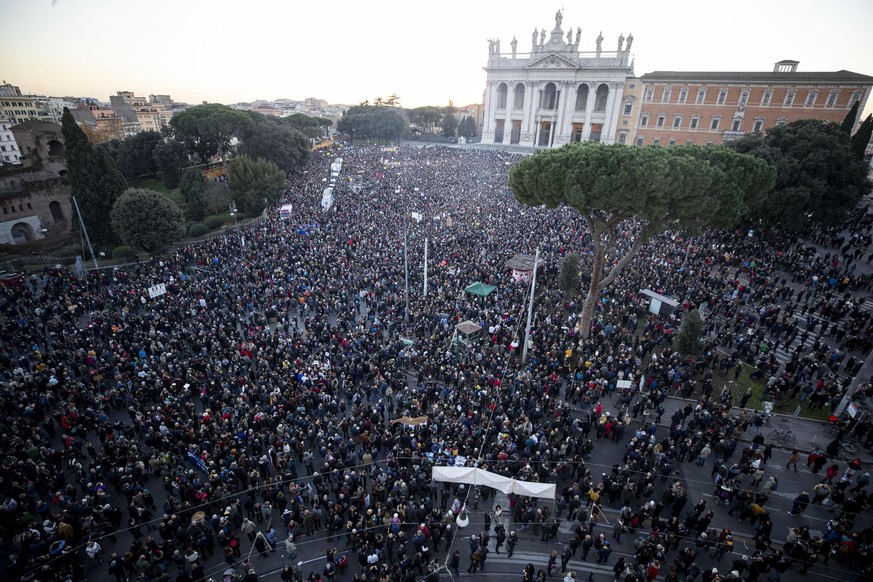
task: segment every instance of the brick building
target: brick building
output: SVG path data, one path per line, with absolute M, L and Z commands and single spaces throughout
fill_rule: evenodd
M 843 70 L 834 72 L 803 72 L 797 70 L 798 62 L 786 60 L 777 62 L 772 72 L 691 72 L 657 71 L 642 75 L 642 97 L 632 143 L 636 145 L 715 144 L 736 139 L 744 135 L 802 119 L 818 119 L 840 123 L 855 102 L 860 100 L 863 112 L 873 84 L 873 77 Z
M 11 129 L 20 148 L 20 165 L 0 167 L 0 240 L 0 244 L 16 244 L 68 232 L 73 216 L 70 187 L 62 182 L 66 171 L 64 142 L 60 125 L 34 120 L 15 125 Z

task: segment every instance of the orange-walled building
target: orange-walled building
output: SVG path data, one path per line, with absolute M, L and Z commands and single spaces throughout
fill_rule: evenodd
M 657 71 L 641 75 L 641 102 L 632 141 L 635 145 L 716 144 L 797 120 L 813 118 L 841 123 L 855 101 L 861 101 L 860 110 L 864 110 L 873 85 L 873 77 L 843 70 L 835 72 L 797 72 L 798 61 L 779 61 L 772 72 L 687 72 Z M 862 121 L 859 114 L 856 125 Z

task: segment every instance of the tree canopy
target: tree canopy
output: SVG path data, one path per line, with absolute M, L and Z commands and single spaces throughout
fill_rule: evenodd
M 75 196 L 91 241 L 97 245 L 111 244 L 115 239 L 110 220 L 110 213 L 117 198 L 127 187 L 126 181 L 107 151 L 92 144 L 79 127 L 68 109 L 64 108 L 62 119 L 62 131 L 65 143 L 65 156 L 68 173 L 67 174 L 73 196 Z
M 678 227 L 693 232 L 707 226 L 724 227 L 734 223 L 771 188 L 775 179 L 774 171 L 763 161 L 722 148 L 687 146 L 666 148 L 654 147 L 643 148 L 585 143 L 539 152 L 518 162 L 510 171 L 509 184 L 516 199 L 526 205 L 554 208 L 563 205 L 576 209 L 590 229 L 594 249 L 590 283 L 580 322 L 581 333 L 587 338 L 593 309 L 601 289 L 613 282 L 621 270 L 652 235 Z
M 399 140 L 401 136 L 406 130 L 407 126 L 406 121 L 400 113 L 397 108 L 381 106 L 359 105 L 348 108 L 338 122 L 337 129 L 341 132 L 347 134 L 353 139 L 366 139 L 386 142 Z
M 455 115 L 456 110 L 451 99 L 448 104 L 444 109 L 442 118 L 440 124 L 444 136 L 449 137 L 455 136 L 458 128 L 458 121 Z
M 232 159 L 229 164 L 231 171 L 229 181 L 231 189 L 236 197 L 235 199 L 240 209 L 246 212 L 259 212 L 265 207 L 265 203 L 273 203 L 278 202 L 285 187 L 286 181 L 285 173 L 274 163 L 264 160 L 254 160 L 246 156 L 240 156 Z
M 579 293 L 580 277 L 580 255 L 577 253 L 567 253 L 562 260 L 558 277 L 558 287 L 566 294 L 571 297 L 575 297 Z
M 176 139 L 185 144 L 191 154 L 198 156 L 203 163 L 207 162 L 212 156 L 217 155 L 226 163 L 225 154 L 231 137 L 247 130 L 254 123 L 247 112 L 236 110 L 220 104 L 207 104 L 190 108 L 173 116 L 169 122 L 175 133 Z
M 858 160 L 865 161 L 866 149 L 873 135 L 873 114 L 869 114 L 865 119 L 860 126 L 858 130 L 851 138 L 850 143 L 853 153 Z
M 789 124 L 772 128 L 765 135 L 750 135 L 727 145 L 735 151 L 755 156 L 769 163 L 776 171 L 776 183 L 766 198 L 752 208 L 752 216 L 760 221 L 763 226 L 797 232 L 811 222 L 827 226 L 835 226 L 841 223 L 864 195 L 871 191 L 871 184 L 867 176 L 869 167 L 853 153 L 850 137 L 839 124 L 812 120 L 801 120 Z
M 702 352 L 703 346 L 703 339 L 705 328 L 704 322 L 698 310 L 694 309 L 684 314 L 680 328 L 675 337 L 673 343 L 673 347 L 681 354 L 685 356 L 697 356 Z
M 157 167 L 154 156 L 155 148 L 164 141 L 161 134 L 154 131 L 144 131 L 123 140 L 114 140 L 103 143 L 99 147 L 106 149 L 113 158 L 118 168 L 126 178 L 152 176 L 157 173 Z
M 174 203 L 159 193 L 149 189 L 131 188 L 125 191 L 114 204 L 111 213 L 112 226 L 124 243 L 134 248 L 150 252 L 163 249 L 169 244 L 180 239 L 184 232 L 182 211 Z
M 254 159 L 260 158 L 274 163 L 287 173 L 299 171 L 308 161 L 311 155 L 311 147 L 309 139 L 300 130 L 296 129 L 290 124 L 278 119 L 257 114 L 253 124 L 241 133 L 242 143 L 239 149 L 240 153 Z M 315 128 L 319 126 L 316 118 L 310 118 L 316 123 Z
M 206 203 L 206 193 L 208 188 L 208 184 L 200 171 L 195 168 L 189 168 L 183 172 L 178 183 L 179 189 L 185 199 L 187 207 L 187 217 L 192 220 L 198 221 L 203 219 L 207 212 Z
M 436 124 L 441 120 L 442 114 L 438 108 L 433 106 L 426 106 L 405 110 L 410 123 L 418 126 L 421 128 L 427 128 L 432 133 Z
M 160 177 L 168 188 L 174 188 L 178 186 L 183 171 L 189 164 L 189 159 L 186 147 L 181 143 L 174 139 L 168 139 L 157 144 L 154 149 L 153 156 L 157 172 Z

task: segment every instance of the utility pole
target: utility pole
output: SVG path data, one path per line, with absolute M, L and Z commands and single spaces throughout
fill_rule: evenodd
M 868 355 L 862 367 L 852 380 L 844 396 L 839 403 L 834 412 L 834 416 L 840 416 L 845 410 L 852 399 L 852 397 L 861 385 L 868 383 L 873 375 L 873 350 Z
M 527 359 L 530 332 L 531 328 L 536 281 L 536 277 L 538 266 L 538 260 L 539 250 L 537 246 L 534 261 L 530 296 L 525 334 L 523 341 L 522 364 L 526 363 Z
M 75 206 L 77 214 L 79 218 L 80 225 L 84 234 L 94 265 L 95 269 L 99 269 L 98 261 L 95 254 L 85 225 L 75 196 L 72 197 Z
M 426 237 L 425 241 L 424 254 L 424 262 L 423 267 L 424 277 L 423 292 L 423 296 L 427 297 L 428 279 L 428 271 L 427 267 L 428 263 L 428 240 Z
M 405 285 L 405 300 L 404 323 L 408 325 L 409 317 L 409 292 L 408 249 L 408 223 L 407 216 L 408 212 L 404 211 L 404 263 Z

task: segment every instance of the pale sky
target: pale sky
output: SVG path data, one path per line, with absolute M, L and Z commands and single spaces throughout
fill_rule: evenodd
M 873 0 L 736 0 L 729 2 L 690 0 L 647 0 L 556 2 L 504 0 L 446 0 L 427 4 L 414 0 L 335 0 L 318 2 L 294 0 L 0 0 L 0 79 L 21 87 L 23 92 L 59 96 L 90 96 L 105 101 L 118 90 L 132 90 L 138 95 L 169 94 L 178 101 L 228 103 L 261 99 L 318 97 L 333 103 L 353 104 L 396 93 L 404 107 L 482 102 L 489 38 L 500 38 L 502 52 L 509 52 L 513 35 L 518 39 L 518 52 L 529 52 L 533 27 L 553 29 L 555 12 L 564 6 L 563 30 L 582 28 L 581 50 L 593 50 L 598 32 L 604 35 L 603 50 L 615 50 L 619 34 L 633 33 L 636 75 L 656 70 L 769 71 L 778 59 L 800 60 L 799 71 L 833 71 L 844 69 L 873 76 L 873 47 L 870 43 Z

